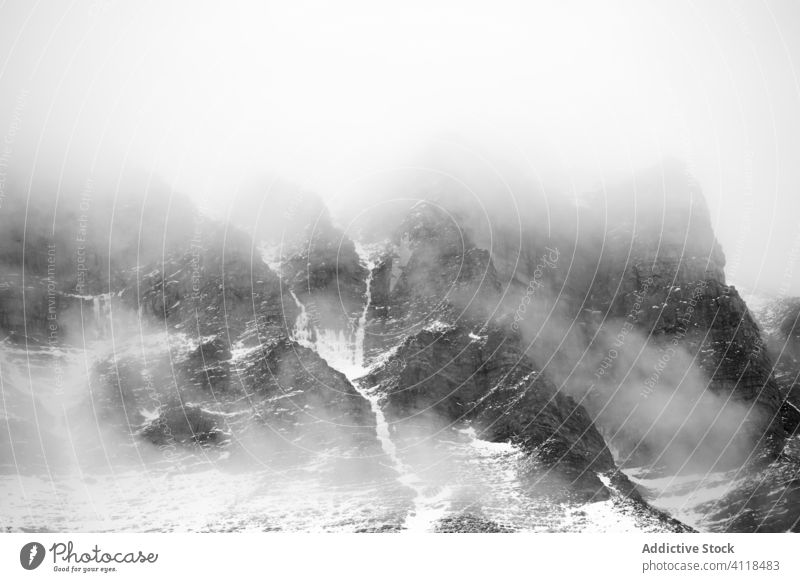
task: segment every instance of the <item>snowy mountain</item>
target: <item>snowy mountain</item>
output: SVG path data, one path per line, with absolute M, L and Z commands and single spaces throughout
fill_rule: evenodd
M 514 229 L 499 210 L 477 227 L 467 203 L 444 192 L 418 192 L 391 226 L 346 233 L 314 197 L 301 201 L 313 220 L 304 222 L 290 194 L 264 199 L 272 218 L 260 224 L 221 224 L 182 203 L 180 220 L 130 198 L 138 213 L 94 213 L 88 265 L 72 221 L 50 234 L 38 223 L 42 240 L 7 240 L 0 275 L 1 374 L 4 397 L 0 449 L 5 524 L 9 530 L 86 531 L 261 530 L 338 531 L 799 531 L 797 415 L 796 301 L 785 301 L 756 317 L 724 275 L 725 257 L 715 238 L 700 189 L 679 165 L 667 163 L 587 200 L 578 208 L 548 209 L 561 222 L 546 230 L 534 208 L 524 230 Z M 288 211 L 292 237 L 276 232 Z M 142 238 L 143 215 L 154 217 Z

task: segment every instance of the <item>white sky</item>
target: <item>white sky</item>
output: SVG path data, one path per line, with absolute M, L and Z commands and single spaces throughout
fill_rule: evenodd
M 793 1 L 682 0 L 609 2 L 458 1 L 221 3 L 200 2 L 22 1 L 0 3 L 0 139 L 17 119 L 10 164 L 35 176 L 71 168 L 124 162 L 157 173 L 177 188 L 213 206 L 223 204 L 242 181 L 259 172 L 277 173 L 328 194 L 372 170 L 403 163 L 406 154 L 443 130 L 470 130 L 530 154 L 533 165 L 559 163 L 554 172 L 567 182 L 573 171 L 596 182 L 673 154 L 688 160 L 703 185 L 729 265 L 729 278 L 750 290 L 800 292 L 800 81 L 796 67 L 800 53 L 800 4 Z

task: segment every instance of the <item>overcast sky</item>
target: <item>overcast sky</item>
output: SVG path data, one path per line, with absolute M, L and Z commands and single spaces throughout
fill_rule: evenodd
M 687 160 L 705 190 L 718 236 L 728 256 L 728 279 L 751 291 L 800 293 L 800 74 L 800 4 L 795 1 L 691 1 L 566 2 L 492 1 L 316 2 L 288 1 L 255 7 L 238 3 L 19 0 L 0 4 L 0 137 L 5 136 L 3 165 L 30 175 L 57 175 L 65 168 L 115 168 L 123 164 L 157 174 L 176 188 L 218 209 L 243 180 L 266 171 L 302 183 L 331 198 L 357 177 L 404 162 L 406 155 L 435 137 L 460 130 L 521 151 L 533 166 L 567 183 L 578 175 L 582 186 L 627 173 L 670 154 Z

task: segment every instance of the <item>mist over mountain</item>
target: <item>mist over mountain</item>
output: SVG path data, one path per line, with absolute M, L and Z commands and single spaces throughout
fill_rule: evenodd
M 798 413 L 793 299 L 754 314 L 725 276 L 726 260 L 699 183 L 682 162 L 670 159 L 622 179 L 579 190 L 531 174 L 513 162 L 493 173 L 472 158 L 446 150 L 426 152 L 420 165 L 373 175 L 336 194 L 318 193 L 268 175 L 240 186 L 225 216 L 214 215 L 150 175 L 82 178 L 78 171 L 57 183 L 8 179 L 0 217 L 0 372 L 4 394 L 0 466 L 7 491 L 21 478 L 41 511 L 32 517 L 23 499 L 4 510 L 8 530 L 60 530 L 593 531 L 798 531 L 800 512 L 796 491 Z M 206 506 L 186 519 L 185 500 L 199 496 Z M 153 510 L 131 513 L 138 502 Z

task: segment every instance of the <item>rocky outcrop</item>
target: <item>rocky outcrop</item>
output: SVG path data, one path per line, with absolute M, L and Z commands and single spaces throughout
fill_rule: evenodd
M 443 209 L 435 205 L 422 202 L 413 206 L 394 234 L 387 250 L 381 257 L 373 273 L 372 292 L 367 331 L 367 354 L 373 356 L 396 346 L 404 338 L 435 322 L 453 322 L 465 317 L 472 321 L 486 320 L 496 313 L 501 290 L 490 254 L 486 251 L 475 246 L 470 237 Z
M 256 430 L 261 444 L 272 443 L 273 448 L 294 450 L 301 459 L 309 453 L 321 453 L 334 450 L 370 452 L 376 451 L 375 422 L 368 403 L 353 387 L 342 374 L 332 369 L 314 352 L 285 338 L 250 350 L 237 358 L 217 359 L 208 376 L 194 368 L 198 352 L 210 349 L 207 343 L 190 350 L 174 341 L 170 353 L 149 353 L 144 360 L 140 356 L 112 357 L 98 365 L 91 403 L 103 424 L 117 427 L 118 432 L 135 432 L 160 447 L 168 440 L 177 445 L 216 445 L 250 439 Z M 208 382 L 223 363 L 227 369 L 224 386 L 213 386 Z M 198 376 L 199 382 L 187 381 Z
M 169 427 L 178 444 L 222 444 L 220 418 L 225 418 L 225 429 L 235 441 L 243 432 L 252 432 L 254 425 L 263 427 L 263 440 L 274 440 L 277 446 L 292 446 L 320 452 L 330 447 L 355 448 L 376 444 L 374 422 L 369 406 L 342 374 L 329 367 L 316 353 L 289 340 L 281 311 L 274 298 L 280 294 L 279 280 L 262 269 L 260 284 L 265 291 L 252 291 L 250 278 L 241 276 L 227 264 L 224 275 L 208 274 L 200 278 L 200 296 L 187 299 L 183 294 L 190 279 L 182 271 L 167 280 L 153 276 L 151 287 L 143 287 L 144 301 L 155 300 L 166 287 L 174 292 L 151 316 L 164 319 L 168 330 L 159 341 L 156 331 L 149 331 L 141 349 L 134 348 L 130 357 L 118 352 L 96 366 L 96 383 L 102 388 L 94 401 L 123 431 L 125 427 L 141 427 L 140 435 L 159 445 L 164 438 L 163 426 Z M 148 420 L 148 410 L 158 413 L 157 420 Z M 192 403 L 208 403 L 206 408 L 192 407 Z M 264 282 L 271 282 L 277 287 L 270 289 Z
M 102 335 L 93 312 L 92 299 L 103 296 L 123 299 L 127 306 L 136 302 L 123 294 L 136 295 L 136 284 L 143 265 L 166 264 L 173 252 L 185 252 L 210 224 L 188 199 L 148 176 L 125 175 L 95 181 L 91 179 L 79 184 L 72 175 L 57 183 L 48 183 L 46 179 L 25 197 L 20 195 L 25 189 L 18 186 L 5 201 L 0 219 L 0 331 L 24 341 L 47 343 L 55 325 L 58 330 L 56 343 L 79 346 Z
M 610 452 L 585 410 L 570 397 L 559 392 L 525 355 L 518 338 L 508 333 L 501 325 L 494 325 L 474 330 L 460 326 L 436 326 L 423 330 L 406 340 L 387 362 L 366 378 L 366 383 L 382 394 L 383 408 L 401 432 L 406 426 L 412 434 L 417 426 L 440 431 L 442 427 L 472 425 L 482 439 L 494 442 L 513 442 L 528 451 L 537 470 L 553 470 L 553 480 L 570 491 L 603 498 L 603 486 L 596 474 L 616 471 Z
M 166 251 L 162 260 L 119 276 L 125 283 L 112 294 L 89 301 L 86 311 L 106 325 L 103 337 L 114 340 L 110 353 L 94 365 L 91 378 L 92 394 L 80 404 L 83 409 L 93 408 L 102 426 L 123 435 L 134 435 L 161 448 L 168 445 L 181 447 L 230 445 L 241 454 L 246 448 L 290 449 L 299 458 L 338 451 L 344 455 L 376 450 L 375 422 L 368 403 L 339 372 L 335 371 L 313 351 L 289 340 L 298 310 L 287 285 L 261 259 L 246 234 L 205 220 L 190 241 Z
M 670 464 L 675 469 L 706 464 L 731 467 L 779 453 L 785 435 L 780 419 L 781 395 L 771 373 L 771 356 L 762 349 L 760 331 L 736 289 L 725 284 L 724 256 L 713 232 L 706 203 L 696 182 L 679 163 L 667 162 L 587 198 L 577 206 L 575 223 L 553 228 L 547 241 L 533 235 L 521 261 L 508 256 L 495 262 L 517 267 L 513 274 L 501 270 L 499 277 L 529 284 L 527 289 L 512 284 L 509 303 L 512 310 L 527 300 L 530 304 L 519 322 L 533 359 L 546 365 L 543 371 L 587 407 L 622 462 L 637 464 Z M 554 268 L 540 268 L 549 248 L 559 251 Z M 501 243 L 507 237 L 500 226 L 498 250 L 514 245 Z M 684 466 L 685 456 L 697 446 L 698 450 Z M 689 419 L 675 425 L 673 418 Z
M 780 392 L 782 403 L 780 413 L 784 429 L 789 434 L 796 433 L 800 424 L 800 298 L 783 298 L 771 300 L 754 314 L 763 331 L 764 336 L 763 341 L 764 350 L 774 363 L 774 378 Z
M 156 445 L 162 446 L 171 443 L 181 444 L 213 445 L 225 442 L 228 437 L 224 429 L 225 423 L 222 415 L 204 409 L 200 406 L 191 404 L 168 407 L 159 413 L 158 417 L 146 423 L 140 432 L 141 436 Z
M 498 224 L 492 256 L 474 248 L 472 232 L 463 230 L 434 205 L 419 204 L 409 215 L 374 274 L 368 341 L 373 357 L 391 347 L 397 351 L 366 379 L 383 397 L 383 404 L 398 426 L 430 422 L 431 417 L 446 425 L 464 421 L 495 428 L 485 431 L 486 438 L 525 443 L 533 458 L 554 464 L 571 476 L 605 471 L 615 466 L 603 439 L 607 439 L 619 462 L 628 466 L 657 465 L 663 471 L 742 469 L 750 475 L 779 456 L 785 438 L 786 398 L 772 374 L 773 357 L 763 346 L 761 332 L 736 289 L 724 282 L 724 256 L 714 236 L 706 204 L 697 185 L 679 164 L 668 163 L 636 176 L 632 183 L 613 186 L 579 208 L 581 230 L 553 229 L 550 239 L 532 235 L 522 255 L 502 256 L 503 249 L 519 249 Z M 508 317 L 470 317 L 448 293 L 459 285 Z M 487 355 L 477 347 L 492 338 L 512 360 Z M 500 369 L 499 382 L 481 371 Z M 498 294 L 498 279 L 512 282 Z M 510 331 L 519 331 L 520 340 L 509 341 Z M 472 255 L 472 268 L 459 268 Z
M 284 434 L 287 442 L 314 449 L 338 447 L 342 449 L 376 450 L 375 419 L 365 398 L 358 393 L 343 374 L 333 369 L 313 351 L 285 338 L 246 358 L 237 366 L 243 392 L 249 399 L 256 417 L 273 431 Z
M 283 279 L 309 311 L 317 327 L 321 328 L 351 332 L 363 308 L 367 272 L 352 240 L 334 226 L 326 212 L 319 220 L 308 226 L 306 238 L 299 242 L 283 261 L 280 268 Z
M 297 309 L 279 278 L 263 263 L 255 252 L 248 237 L 237 231 L 229 231 L 220 226 L 213 226 L 202 237 L 203 242 L 194 243 L 187 249 L 174 252 L 152 270 L 146 270 L 138 283 L 130 285 L 126 295 L 133 309 L 141 306 L 146 315 L 162 320 L 169 326 L 193 335 L 237 338 L 250 327 L 260 333 L 275 337 L 286 334 Z
M 608 495 L 596 474 L 616 470 L 612 457 L 584 408 L 565 393 L 561 393 L 526 352 L 520 334 L 514 332 L 512 316 L 498 317 L 501 291 L 490 254 L 475 247 L 470 238 L 448 214 L 435 205 L 422 203 L 413 207 L 395 235 L 393 246 L 376 268 L 368 328 L 369 354 L 380 354 L 391 348 L 393 353 L 363 381 L 381 396 L 382 407 L 400 437 L 420 431 L 435 431 L 454 426 L 473 426 L 481 438 L 494 442 L 512 442 L 523 447 L 532 457 L 531 469 L 552 473 L 554 488 L 585 496 Z
M 605 248 L 600 261 L 601 275 L 591 288 L 592 308 L 620 321 L 635 319 L 635 329 L 649 340 L 666 366 L 680 367 L 679 359 L 668 355 L 678 350 L 701 372 L 698 392 L 708 391 L 721 397 L 720 402 L 739 402 L 747 411 L 738 421 L 736 433 L 737 444 L 727 450 L 765 449 L 774 453 L 781 449 L 783 433 L 778 412 L 782 400 L 771 374 L 771 360 L 762 348 L 759 330 L 736 289 L 724 283 L 724 257 L 714 236 L 705 202 L 696 183 L 680 165 L 668 164 L 636 177 L 629 191 L 624 187 L 614 192 L 607 203 L 615 218 L 613 225 L 605 229 Z M 730 463 L 739 463 L 751 455 L 730 454 Z M 653 390 L 671 390 L 656 381 Z M 726 459 L 715 458 L 724 464 Z
M 709 528 L 714 531 L 735 532 L 770 532 L 775 533 L 800 532 L 800 516 L 797 509 L 800 504 L 800 444 L 796 436 L 790 439 L 779 457 L 759 472 L 741 472 L 734 477 L 720 498 L 699 506 L 697 510 L 708 516 Z

